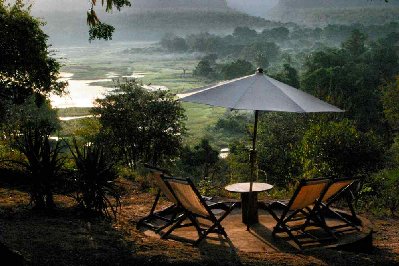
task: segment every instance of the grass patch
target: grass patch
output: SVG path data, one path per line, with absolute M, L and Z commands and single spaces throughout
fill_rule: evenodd
M 87 115 L 91 114 L 89 112 L 91 108 L 87 107 L 73 107 L 69 108 L 59 108 L 58 107 L 57 112 L 60 117 L 64 117 L 81 116 Z

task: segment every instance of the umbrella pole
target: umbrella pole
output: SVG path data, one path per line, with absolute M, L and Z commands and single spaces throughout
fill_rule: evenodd
M 255 164 L 257 155 L 256 152 L 256 145 L 257 131 L 258 119 L 259 111 L 255 109 L 255 118 L 253 134 L 252 145 L 252 149 L 250 152 L 250 181 L 249 198 L 249 202 L 252 202 L 252 194 L 253 184 L 255 172 Z M 249 215 L 253 210 L 250 209 L 252 208 L 248 208 L 247 218 Z M 247 230 L 249 230 L 249 222 L 251 221 L 248 221 L 247 226 Z M 252 204 L 249 205 L 252 206 Z

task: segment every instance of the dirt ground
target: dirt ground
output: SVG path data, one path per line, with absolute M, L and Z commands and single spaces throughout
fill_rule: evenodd
M 139 219 L 149 212 L 154 196 L 150 193 L 143 193 L 134 183 L 124 180 L 121 181 L 124 192 L 121 210 L 116 220 L 85 218 L 75 209 L 73 199 L 62 196 L 56 196 L 56 202 L 58 207 L 53 213 L 41 213 L 31 210 L 27 193 L 0 183 L 0 242 L 15 252 L 15 261 L 8 265 L 16 265 L 23 260 L 22 264 L 33 265 L 186 265 L 363 265 L 399 265 L 399 220 L 390 218 L 380 219 L 368 216 L 374 227 L 374 249 L 370 254 L 345 252 L 333 250 L 316 250 L 266 253 L 247 253 L 216 246 L 212 248 L 193 247 L 188 244 L 178 242 L 171 240 L 163 240 L 148 236 L 136 229 L 136 224 Z M 6 265 L 3 258 L 0 265 Z M 0 250 L 0 254 L 4 254 L 4 250 Z M 360 215 L 367 216 L 366 212 Z

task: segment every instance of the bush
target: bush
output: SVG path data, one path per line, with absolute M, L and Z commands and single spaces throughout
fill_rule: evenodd
M 389 215 L 395 216 L 399 209 L 399 194 L 397 190 L 399 186 L 399 168 L 394 169 L 385 169 L 374 175 L 369 178 L 363 187 L 361 194 L 361 198 L 363 205 L 366 204 L 368 208 L 376 211 L 378 215 L 387 215 L 386 210 L 389 210 Z
M 78 206 L 83 208 L 86 212 L 97 214 L 103 214 L 109 217 L 112 215 L 107 209 L 110 209 L 113 215 L 116 216 L 118 206 L 120 206 L 120 198 L 117 187 L 114 183 L 114 181 L 117 177 L 113 162 L 110 161 L 110 157 L 105 152 L 103 147 L 98 144 L 87 144 L 80 148 L 75 139 L 74 141 L 73 148 L 70 147 L 71 152 L 75 161 L 76 171 L 75 177 L 76 183 L 77 193 L 75 198 L 78 202 Z M 116 203 L 116 208 L 109 199 L 108 196 L 112 197 Z
M 60 141 L 55 143 L 50 140 L 50 134 L 59 128 L 59 122 L 56 116 L 56 112 L 53 110 L 48 102 L 44 102 L 38 107 L 35 102 L 36 97 L 29 97 L 24 103 L 18 106 L 13 106 L 12 112 L 12 116 L 7 119 L 9 122 L 3 129 L 11 147 L 23 154 L 22 160 L 13 160 L 12 162 L 21 166 L 25 169 L 27 176 L 27 182 L 29 189 L 31 200 L 35 208 L 42 209 L 50 209 L 54 207 L 53 195 L 54 191 L 64 175 L 64 158 L 61 156 L 62 146 Z
M 202 59 L 193 71 L 193 75 L 196 76 L 210 78 L 212 78 L 216 76 L 215 70 L 213 68 L 210 61 L 206 59 Z
M 18 150 L 26 156 L 26 161 L 20 162 L 18 163 L 24 166 L 27 172 L 28 183 L 30 187 L 29 193 L 31 198 L 31 201 L 36 209 L 50 209 L 55 207 L 53 196 L 53 191 L 64 174 L 63 168 L 64 162 L 64 158 L 60 156 L 62 147 L 60 141 L 55 144 L 51 143 L 48 135 L 41 133 L 38 129 L 26 131 L 20 136 L 19 136 L 15 146 Z
M 314 124 L 306 132 L 300 145 L 300 158 L 303 169 L 303 175 L 308 178 L 319 177 L 321 176 L 333 178 L 346 177 L 365 177 L 377 169 L 382 159 L 383 148 L 380 140 L 372 133 L 362 133 L 357 130 L 351 121 L 347 120 L 337 122 L 331 122 L 323 124 Z
M 281 113 L 266 113 L 261 115 L 258 132 L 260 133 L 258 139 L 257 147 L 258 153 L 258 158 L 260 173 L 264 175 L 265 181 L 270 182 L 281 187 L 287 187 L 291 181 L 299 175 L 301 171 L 301 167 L 297 157 L 296 150 L 302 139 L 307 127 L 307 117 L 299 114 Z

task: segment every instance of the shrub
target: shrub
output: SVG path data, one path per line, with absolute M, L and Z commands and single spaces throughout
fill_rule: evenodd
M 31 201 L 36 209 L 54 208 L 53 194 L 58 183 L 63 179 L 64 171 L 64 159 L 61 155 L 62 147 L 61 142 L 53 143 L 49 135 L 59 128 L 59 122 L 56 116 L 56 112 L 51 108 L 50 104 L 46 101 L 39 106 L 36 105 L 36 97 L 29 97 L 24 103 L 18 106 L 13 106 L 7 125 L 3 127 L 6 138 L 11 146 L 24 156 L 19 160 L 10 160 L 15 164 L 22 165 L 26 172 Z
M 60 156 L 62 147 L 59 140 L 55 145 L 50 142 L 48 135 L 44 134 L 37 129 L 32 130 L 27 130 L 19 136 L 15 146 L 19 151 L 25 155 L 27 161 L 17 162 L 27 170 L 28 183 L 30 187 L 29 193 L 31 198 L 31 201 L 36 209 L 50 209 L 54 207 L 53 192 L 57 184 L 63 176 L 64 172 L 63 170 L 64 158 Z
M 104 149 L 100 144 L 87 144 L 80 148 L 75 139 L 73 145 L 70 149 L 74 159 L 77 172 L 75 176 L 77 190 L 75 199 L 77 200 L 78 206 L 83 208 L 86 212 L 97 214 L 103 214 L 109 217 L 111 216 L 110 209 L 113 215 L 116 217 L 117 209 L 120 205 L 120 197 L 117 186 L 113 183 L 117 176 L 113 162 L 111 162 Z M 112 203 L 108 197 L 108 196 L 112 197 L 116 203 L 116 207 Z
M 332 178 L 341 177 L 364 177 L 376 170 L 382 159 L 382 153 L 383 151 L 381 142 L 372 132 L 366 133 L 359 132 L 349 119 L 338 122 L 331 122 L 324 124 L 315 124 L 310 127 L 305 134 L 301 143 L 299 152 L 304 176 L 308 178 L 323 176 Z
M 375 211 L 380 215 L 385 215 L 387 209 L 393 217 L 395 216 L 399 209 L 399 193 L 396 191 L 399 186 L 399 168 L 395 169 L 385 169 L 370 177 L 365 184 L 361 192 L 361 198 L 363 205 L 365 204 L 370 208 Z

